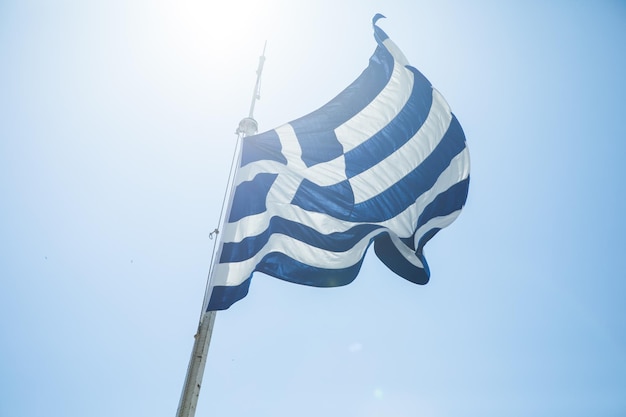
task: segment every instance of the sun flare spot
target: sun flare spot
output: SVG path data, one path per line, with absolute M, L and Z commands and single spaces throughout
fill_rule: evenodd
M 358 352 L 362 350 L 363 349 L 363 345 L 362 344 L 358 342 L 353 342 L 348 348 L 348 350 L 352 353 Z

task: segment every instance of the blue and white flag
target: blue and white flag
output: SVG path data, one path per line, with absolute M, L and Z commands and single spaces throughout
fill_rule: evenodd
M 409 65 L 401 51 L 376 24 L 381 15 L 373 18 L 374 36 L 378 45 L 365 71 L 348 87 L 330 102 L 312 113 L 268 132 L 244 138 L 228 214 L 222 233 L 217 261 L 212 272 L 207 310 L 224 310 L 247 294 L 253 272 L 258 271 L 290 282 L 319 287 L 341 286 L 350 283 L 357 275 L 368 247 L 373 241 L 376 255 L 397 275 L 418 284 L 427 284 L 430 274 L 423 252 L 424 245 L 442 228 L 450 224 L 459 214 L 467 198 L 469 179 L 469 156 L 462 128 L 441 95 L 419 71 Z

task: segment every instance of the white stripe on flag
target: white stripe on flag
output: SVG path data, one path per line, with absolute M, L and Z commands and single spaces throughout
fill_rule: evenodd
M 384 45 L 398 63 L 403 66 L 409 65 L 409 62 L 402 51 L 398 47 L 389 37 L 383 41 Z
M 367 140 L 386 126 L 394 119 L 405 105 L 412 93 L 414 81 L 414 74 L 402 65 L 398 65 L 398 62 L 394 62 L 394 67 L 393 72 L 387 84 L 383 89 L 365 108 L 343 124 L 335 129 L 335 133 L 338 140 L 343 146 L 344 154 Z
M 335 252 L 312 246 L 283 234 L 272 234 L 267 243 L 252 257 L 241 262 L 221 263 L 216 264 L 212 285 L 238 285 L 247 279 L 264 256 L 271 252 L 277 252 L 282 253 L 301 263 L 318 268 L 333 269 L 347 268 L 359 262 L 363 256 L 372 238 L 385 230 L 381 227 L 365 236 L 347 251 L 343 252 Z M 402 254 L 415 265 L 422 267 L 421 263 L 413 251 L 401 242 L 393 233 L 389 233 L 396 242 L 405 248 Z
M 389 156 L 373 167 L 349 179 L 354 193 L 355 204 L 366 201 L 391 187 L 401 179 L 414 170 L 426 159 L 439 143 L 449 127 L 451 119 L 450 109 L 444 98 L 433 88 L 433 101 L 427 119 L 418 131 L 411 139 Z
M 306 211 L 297 206 L 285 204 L 279 207 L 275 206 L 273 212 L 267 211 L 254 215 L 247 216 L 234 223 L 229 223 L 225 225 L 222 235 L 223 242 L 240 242 L 247 237 L 259 235 L 266 230 L 272 217 L 276 216 L 311 227 L 323 234 L 328 234 L 345 231 L 362 222 L 351 222 L 337 219 L 325 214 Z M 429 204 L 442 192 L 468 177 L 470 168 L 469 157 L 469 152 L 467 147 L 452 160 L 450 166 L 443 171 L 431 189 L 419 196 L 415 203 L 393 218 L 376 224 L 391 229 L 400 237 L 407 237 L 412 235 L 419 216 L 424 208 Z
M 415 235 L 414 243 L 417 248 L 419 242 L 424 235 L 430 231 L 437 228 L 442 229 L 451 224 L 460 214 L 462 210 L 458 210 L 448 215 L 436 217 L 430 220 L 421 227 L 418 230 Z

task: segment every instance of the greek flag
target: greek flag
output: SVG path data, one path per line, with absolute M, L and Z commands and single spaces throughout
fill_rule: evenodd
M 319 287 L 341 286 L 350 283 L 357 275 L 368 247 L 373 242 L 376 255 L 389 269 L 407 280 L 420 284 L 428 283 L 430 272 L 423 253 L 424 245 L 442 228 L 450 224 L 459 214 L 467 198 L 469 179 L 469 156 L 462 128 L 441 95 L 419 71 L 409 65 L 401 51 L 376 24 L 383 15 L 377 14 L 372 21 L 377 47 L 364 72 L 333 100 L 311 114 L 264 133 L 244 138 L 228 212 L 217 257 L 211 276 L 207 310 L 225 310 L 247 294 L 253 272 L 258 271 L 290 282 Z

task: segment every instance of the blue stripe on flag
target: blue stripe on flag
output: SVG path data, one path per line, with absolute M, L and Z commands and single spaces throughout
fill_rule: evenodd
M 390 155 L 411 139 L 419 130 L 427 118 L 432 105 L 432 85 L 419 71 L 411 67 L 407 67 L 414 73 L 414 83 L 412 92 L 406 104 L 394 119 L 394 120 L 369 139 L 345 154 L 346 168 L 346 174 L 349 179 L 370 168 Z
M 372 20 L 373 25 L 374 29 L 374 34 L 376 41 L 380 44 L 385 41 L 388 37 L 388 36 L 382 29 L 377 26 L 376 27 L 376 22 L 380 19 L 385 17 L 385 16 L 379 13 L 377 13 Z
M 423 260 L 424 265 L 426 265 L 426 262 L 423 256 L 423 249 L 426 243 L 436 235 L 441 229 L 442 228 L 436 227 L 427 232 L 420 240 L 418 245 L 418 249 L 419 248 L 417 253 Z
M 378 95 L 388 82 L 393 71 L 394 61 L 390 53 L 384 48 L 378 47 L 370 60 L 368 68 L 348 87 L 331 101 L 319 109 L 290 123 L 296 134 L 302 150 L 302 161 L 309 167 L 319 163 L 332 160 L 342 155 L 343 149 L 333 130 L 356 115 Z
M 458 121 L 453 117 L 447 132 L 429 156 L 415 169 L 392 186 L 369 200 L 354 205 L 350 199 L 338 200 L 333 199 L 332 204 L 328 204 L 328 200 L 333 196 L 341 196 L 349 186 L 348 180 L 331 186 L 320 186 L 308 180 L 303 181 L 293 199 L 292 203 L 306 210 L 317 212 L 347 221 L 374 222 L 380 222 L 393 218 L 415 202 L 418 197 L 433 186 L 438 177 L 449 165 L 452 158 L 465 149 L 465 137 Z
M 441 193 L 427 206 L 423 210 L 418 219 L 416 228 L 418 228 L 425 224 L 430 220 L 434 218 L 448 215 L 456 211 L 460 210 L 463 206 L 467 197 L 469 185 L 469 177 L 464 180 L 455 184 L 445 191 Z M 422 247 L 423 245 L 417 246 Z
M 346 285 L 353 281 L 357 275 L 363 262 L 362 256 L 357 263 L 348 267 L 335 269 L 314 267 L 300 262 L 291 258 L 280 252 L 272 252 L 264 257 L 262 261 L 258 264 L 255 270 L 289 282 L 317 287 L 334 287 Z
M 354 245 L 354 243 L 361 240 L 374 230 L 380 228 L 380 226 L 368 224 L 360 224 L 342 232 L 337 232 L 326 235 L 306 225 L 279 217 L 273 217 L 270 221 L 269 225 L 265 231 L 259 235 L 246 238 L 240 242 L 228 242 L 224 243 L 220 261 L 221 263 L 240 262 L 255 256 L 267 243 L 272 234 L 283 234 L 312 246 L 322 249 L 334 252 L 345 252 L 351 249 Z
M 391 270 L 398 275 L 414 283 L 423 285 L 427 283 L 430 275 L 426 261 L 423 256 L 418 255 L 424 267 L 422 268 L 416 266 L 407 260 L 405 256 L 400 253 L 391 239 L 388 233 L 383 233 L 376 238 L 374 248 L 377 257 Z
M 262 160 L 271 160 L 287 165 L 287 160 L 281 152 L 282 148 L 279 138 L 275 130 L 272 130 L 258 135 L 245 137 L 243 141 L 241 161 L 240 166 L 244 166 L 250 163 Z
M 238 285 L 230 286 L 214 286 L 212 290 L 211 297 L 206 311 L 217 310 L 223 310 L 228 308 L 235 302 L 240 300 L 246 296 L 248 292 L 251 279 L 251 274 L 245 281 Z
M 255 270 L 285 281 L 316 287 L 335 287 L 347 285 L 356 278 L 363 262 L 363 257 L 355 264 L 348 267 L 336 269 L 330 269 L 313 267 L 295 260 L 279 252 L 272 252 L 267 255 L 256 265 Z M 224 310 L 247 295 L 251 279 L 251 275 L 239 285 L 231 286 L 214 286 L 208 306 L 206 311 L 215 310 Z
M 245 217 L 265 212 L 266 210 L 266 203 L 265 198 L 259 198 L 259 196 L 266 196 L 278 174 L 265 173 L 259 173 L 251 181 L 247 181 L 240 184 L 236 187 L 228 222 L 235 222 Z

